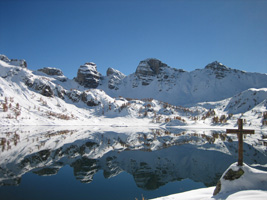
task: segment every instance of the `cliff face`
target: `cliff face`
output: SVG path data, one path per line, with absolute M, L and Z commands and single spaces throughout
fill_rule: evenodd
M 82 64 L 78 70 L 77 75 L 77 76 L 75 80 L 81 85 L 88 88 L 96 88 L 98 87 L 101 75 L 97 70 L 97 67 L 95 63 L 89 62 L 91 63 L 85 63 L 83 66 Z

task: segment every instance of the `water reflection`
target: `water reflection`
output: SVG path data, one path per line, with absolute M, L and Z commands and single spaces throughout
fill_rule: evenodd
M 201 182 L 208 186 L 215 185 L 221 175 L 229 165 L 237 160 L 237 144 L 236 137 L 231 135 L 226 135 L 224 131 L 204 130 L 184 130 L 180 129 L 164 130 L 155 129 L 137 130 L 122 128 L 110 130 L 92 127 L 88 129 L 84 127 L 80 128 L 63 129 L 51 127 L 45 127 L 32 129 L 2 130 L 1 137 L 0 186 L 13 185 L 19 185 L 22 177 L 25 173 L 32 172 L 41 176 L 49 176 L 57 174 L 62 167 L 68 165 L 73 168 L 73 172 L 76 179 L 83 183 L 91 183 L 94 179 L 95 174 L 102 170 L 105 178 L 115 177 L 122 172 L 126 172 L 132 175 L 137 186 L 145 190 L 154 190 L 170 182 L 178 181 L 186 179 L 190 179 L 196 182 Z M 266 149 L 261 142 L 261 132 L 257 135 L 252 137 L 244 145 L 244 161 L 249 164 L 257 163 L 263 165 L 267 163 L 267 154 Z

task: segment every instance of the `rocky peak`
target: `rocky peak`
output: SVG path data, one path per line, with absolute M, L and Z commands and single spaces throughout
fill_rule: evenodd
M 5 61 L 3 62 L 9 63 L 10 61 L 10 60 L 7 56 L 3 55 L 0 55 L 0 60 Z
M 167 64 L 163 63 L 159 60 L 154 58 L 150 58 L 142 61 L 141 60 L 136 70 L 135 74 L 138 76 L 154 76 L 160 74 L 162 68 L 168 67 Z
M 112 68 L 108 68 L 107 72 L 107 76 L 109 79 L 108 83 L 108 87 L 111 89 L 115 89 L 116 90 L 118 89 L 118 85 L 119 85 L 122 79 L 126 77 L 124 74 L 117 70 Z
M 231 70 L 232 69 L 227 67 L 221 63 L 217 61 L 215 61 L 211 63 L 207 65 L 206 65 L 205 69 L 207 69 L 212 70 L 216 77 L 216 78 L 221 79 L 225 77 L 226 76 L 226 72 L 230 72 Z
M 207 65 L 206 65 L 205 69 L 210 69 L 218 71 L 228 71 L 231 69 L 227 67 L 221 63 L 217 61 L 215 61 L 211 63 Z
M 79 84 L 84 86 L 88 88 L 94 88 L 98 87 L 101 74 L 97 71 L 97 67 L 95 63 L 92 62 L 86 63 L 83 65 L 82 64 L 78 70 L 76 79 L 75 79 Z
M 121 72 L 117 70 L 112 68 L 108 68 L 107 72 L 107 76 L 111 77 L 109 76 L 115 76 L 121 79 L 125 77 L 125 75 Z
M 23 68 L 27 68 L 27 62 L 25 60 L 21 59 L 10 59 L 6 56 L 4 55 L 0 55 L 0 60 L 1 60 L 11 65 L 18 66 Z
M 153 79 L 153 77 L 161 75 L 165 72 L 164 69 L 169 68 L 167 64 L 163 63 L 159 60 L 154 58 L 150 58 L 142 61 L 141 60 L 136 70 L 135 75 L 142 81 L 142 85 L 149 85 L 150 83 Z

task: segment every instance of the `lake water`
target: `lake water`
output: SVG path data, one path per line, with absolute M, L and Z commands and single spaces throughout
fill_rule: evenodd
M 1 200 L 8 199 L 61 199 L 128 200 L 142 199 L 142 195 L 147 199 L 215 185 L 224 171 L 237 159 L 237 146 L 236 135 L 229 136 L 220 130 L 183 130 L 179 129 L 165 130 L 122 128 L 82 127 L 25 127 L 23 128 L 2 128 L 0 135 L 1 140 L 0 167 L 0 194 Z M 261 141 L 265 133 L 259 132 L 253 136 L 246 137 L 244 145 L 244 161 L 250 165 L 255 165 L 266 172 L 267 156 L 266 146 Z

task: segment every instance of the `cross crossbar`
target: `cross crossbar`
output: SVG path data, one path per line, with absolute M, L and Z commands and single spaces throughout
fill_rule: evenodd
M 250 130 L 242 129 L 244 130 L 231 129 L 227 129 L 226 133 L 233 133 L 240 134 L 238 133 L 247 134 L 253 134 L 256 132 L 254 130 Z
M 255 132 L 256 131 L 252 130 L 243 129 L 243 119 L 238 119 L 238 129 L 226 129 L 226 133 L 234 133 L 238 135 L 238 166 L 242 166 L 243 164 L 243 134 L 254 134 Z

